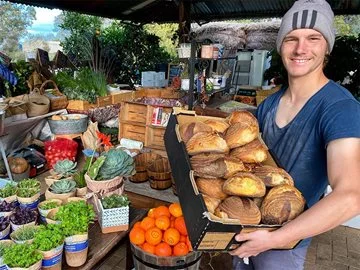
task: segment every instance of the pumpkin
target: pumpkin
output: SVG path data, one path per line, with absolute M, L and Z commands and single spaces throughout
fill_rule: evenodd
M 24 158 L 20 157 L 9 157 L 8 160 L 9 166 L 12 173 L 19 174 L 23 173 L 27 170 L 29 165 L 27 161 Z

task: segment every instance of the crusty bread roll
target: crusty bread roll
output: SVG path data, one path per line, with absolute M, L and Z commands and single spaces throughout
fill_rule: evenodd
M 221 200 L 216 198 L 211 197 L 205 194 L 202 194 L 204 201 L 208 211 L 209 212 L 213 214 L 214 214 L 215 210 L 218 206 L 220 204 Z
M 251 173 L 238 173 L 228 179 L 227 179 L 223 185 L 223 190 L 226 194 L 233 195 L 248 197 L 261 197 L 265 195 L 266 189 L 265 185 L 261 179 Z
M 256 124 L 243 122 L 239 123 L 232 124 L 227 130 L 225 136 L 226 143 L 227 143 L 230 149 L 231 149 L 245 145 L 251 142 L 257 138 L 258 138 L 259 134 L 259 127 L 257 123 Z
M 182 139 L 185 143 L 195 134 L 199 133 L 200 132 L 212 132 L 212 128 L 209 126 L 201 122 L 189 122 L 191 123 L 186 123 L 182 125 L 180 125 L 179 129 L 180 135 Z
M 226 171 L 224 176 L 222 177 L 226 179 L 234 175 L 239 172 L 243 172 L 246 170 L 244 165 L 242 161 L 240 161 L 237 159 L 226 156 L 224 159 L 224 160 L 226 167 Z
M 280 225 L 286 222 L 295 218 L 304 211 L 305 201 L 300 191 L 293 186 L 289 185 L 280 185 L 270 189 L 270 190 L 264 199 L 261 206 L 262 222 L 265 224 L 276 224 Z
M 228 122 L 229 122 L 230 126 L 236 123 L 247 123 L 251 125 L 258 125 L 258 122 L 255 116 L 251 113 L 247 111 L 243 110 L 238 110 L 240 111 L 235 111 L 230 114 L 227 118 Z
M 253 169 L 252 173 L 253 173 L 260 178 L 261 178 L 267 187 L 272 187 L 285 184 L 289 185 L 294 186 L 294 182 L 292 178 L 284 169 L 271 166 L 267 165 L 263 165 L 265 166 L 260 166 Z
M 261 214 L 259 209 L 256 205 L 251 199 L 235 196 L 231 196 L 222 201 L 219 205 L 215 210 L 215 215 L 221 218 L 239 219 L 241 224 L 247 224 L 256 225 L 260 223 L 261 219 Z
M 225 140 L 215 133 L 210 133 L 200 132 L 192 136 L 186 144 L 186 148 L 189 155 L 194 155 L 202 153 L 227 153 L 229 152 L 229 148 Z
M 207 119 L 209 120 L 205 120 L 204 123 L 212 128 L 213 131 L 219 133 L 225 133 L 225 131 L 229 128 L 229 124 L 223 120 Z
M 196 180 L 196 184 L 198 189 L 200 193 L 205 194 L 209 196 L 217 199 L 222 200 L 228 197 L 228 195 L 227 194 L 223 192 L 222 187 L 225 180 L 220 178 L 211 179 L 201 178 L 197 178 Z
M 268 155 L 268 148 L 257 138 L 249 143 L 240 147 L 235 148 L 231 150 L 230 155 L 230 156 L 238 159 L 245 163 L 260 163 L 266 160 Z

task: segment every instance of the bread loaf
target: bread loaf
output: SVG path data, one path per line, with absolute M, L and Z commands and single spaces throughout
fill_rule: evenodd
M 208 211 L 209 212 L 213 214 L 215 213 L 215 210 L 221 202 L 221 200 L 216 198 L 211 197 L 205 194 L 202 195 L 207 209 Z
M 255 124 L 243 122 L 239 123 L 232 124 L 227 130 L 225 136 L 226 143 L 227 143 L 230 149 L 231 149 L 245 145 L 251 142 L 257 138 L 258 138 L 259 134 L 259 127 L 257 123 Z
M 215 215 L 221 218 L 239 219 L 241 224 L 247 224 L 256 225 L 260 223 L 261 219 L 261 214 L 259 209 L 256 205 L 251 199 L 235 196 L 231 196 L 222 201 L 219 205 L 215 210 Z
M 236 123 L 247 123 L 251 125 L 258 125 L 258 122 L 255 116 L 251 113 L 247 111 L 243 110 L 238 110 L 240 111 L 235 111 L 230 114 L 227 118 L 228 122 L 229 122 L 230 126 Z
M 209 120 L 205 120 L 204 123 L 212 128 L 213 131 L 219 133 L 225 133 L 225 131 L 229 128 L 229 124 L 223 120 L 207 119 Z
M 265 224 L 274 224 L 281 225 L 286 222 L 295 218 L 304 211 L 305 201 L 300 191 L 293 186 L 289 185 L 279 185 L 271 189 L 265 197 L 262 203 L 261 208 L 262 222 Z
M 262 180 L 253 174 L 249 173 L 238 173 L 228 179 L 227 179 L 223 185 L 223 190 L 226 194 L 230 195 L 234 195 L 248 197 L 261 197 L 265 195 L 266 189 L 265 185 Z
M 195 134 L 199 133 L 200 132 L 212 132 L 212 128 L 209 126 L 201 122 L 189 122 L 191 123 L 186 123 L 182 125 L 180 125 L 179 129 L 180 135 L 182 139 L 185 143 Z
M 258 138 L 243 146 L 232 149 L 230 153 L 230 156 L 238 159 L 245 163 L 259 163 L 263 162 L 267 159 L 268 153 L 268 149 Z
M 260 178 L 261 178 L 267 187 L 272 187 L 285 184 L 293 186 L 294 182 L 292 178 L 284 169 L 271 166 L 267 165 L 263 165 L 265 166 L 260 166 L 253 169 L 253 173 Z
M 200 193 L 205 194 L 209 196 L 217 199 L 222 200 L 228 197 L 228 195 L 227 194 L 223 192 L 222 187 L 225 180 L 223 179 L 218 178 L 212 179 L 201 178 L 197 178 L 196 180 L 196 184 L 198 189 Z
M 229 152 L 229 148 L 225 140 L 215 133 L 210 133 L 200 132 L 192 136 L 186 144 L 186 148 L 189 155 L 194 155 L 202 153 L 227 153 Z

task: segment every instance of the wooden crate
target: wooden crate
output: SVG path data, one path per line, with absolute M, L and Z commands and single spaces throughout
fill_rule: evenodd
M 108 96 L 101 97 L 97 97 L 97 106 L 99 107 L 103 107 L 107 106 L 112 105 L 112 99 L 111 95 L 106 95 Z
M 148 105 L 148 110 L 146 123 L 147 125 L 151 125 L 153 114 L 153 110 L 158 107 L 162 107 L 163 111 L 163 112 L 167 113 L 171 113 L 172 111 L 172 107 L 159 106 L 153 105 Z M 167 127 L 163 127 L 164 129 Z
M 140 141 L 144 143 L 145 143 L 145 139 L 146 127 L 142 125 L 129 124 L 129 123 L 124 122 L 120 122 L 119 125 L 119 140 L 120 142 L 121 138 L 125 138 Z
M 132 100 L 135 96 L 135 91 L 130 91 L 132 92 L 120 93 L 111 94 L 112 102 L 110 103 L 115 104 L 116 104 L 120 103 L 124 101 L 128 101 Z
M 164 139 L 165 128 L 163 127 L 146 126 L 146 133 L 145 146 L 148 147 L 156 149 L 165 150 Z
M 89 110 L 89 109 L 98 107 L 97 104 L 89 103 L 88 101 L 80 100 L 69 100 L 68 104 L 66 108 L 66 109 L 73 110 Z
M 123 102 L 121 106 L 119 117 L 121 122 L 131 122 L 137 124 L 141 124 L 145 125 L 146 124 L 147 114 L 147 106 L 148 105 L 139 103 Z

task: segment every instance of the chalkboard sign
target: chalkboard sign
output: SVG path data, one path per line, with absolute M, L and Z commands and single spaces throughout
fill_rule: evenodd
M 74 70 L 75 66 L 74 65 L 64 53 L 59 50 L 58 50 L 53 60 L 55 68 L 73 68 Z
M 40 66 L 44 67 L 48 67 L 50 64 L 49 56 L 48 52 L 39 48 L 37 50 L 37 55 L 36 60 L 39 62 Z
M 182 75 L 181 74 L 182 68 L 179 64 L 175 64 L 169 63 L 168 66 L 168 85 L 170 86 L 174 77 Z

